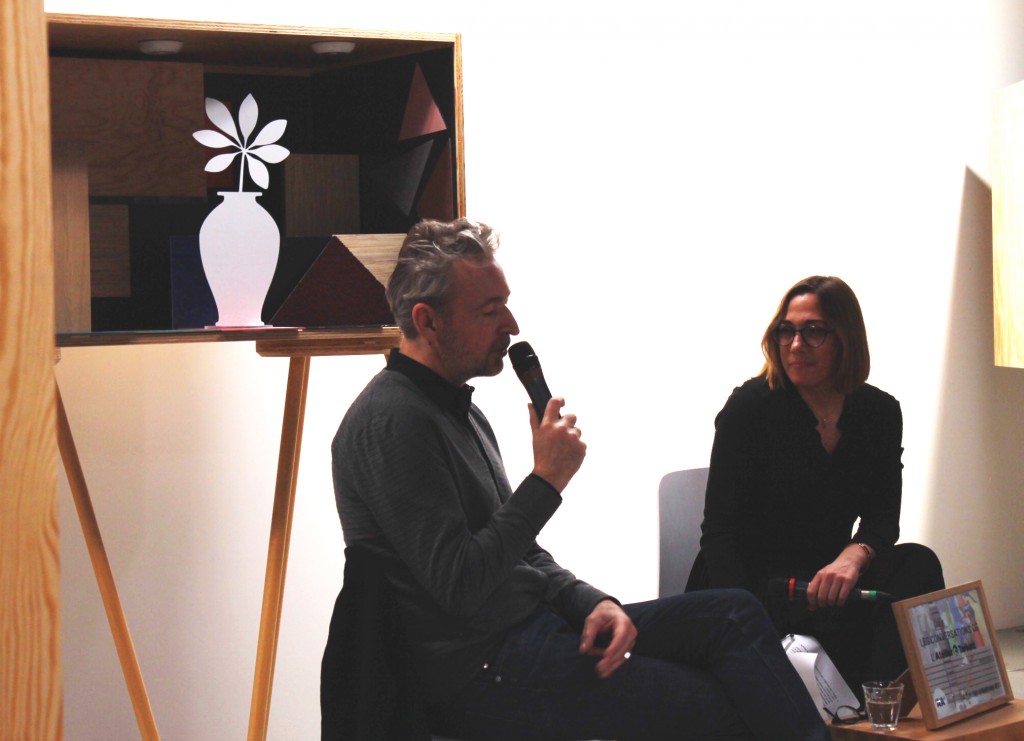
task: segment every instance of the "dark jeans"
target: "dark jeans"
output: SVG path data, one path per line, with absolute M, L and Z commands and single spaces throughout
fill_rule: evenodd
M 623 741 L 665 739 L 761 739 L 765 741 L 826 740 L 828 733 L 806 690 L 788 660 L 763 607 L 750 593 L 742 590 L 710 590 L 624 606 L 639 631 L 632 657 L 611 677 L 601 681 L 594 672 L 595 658 L 579 655 L 580 634 L 548 609 L 540 610 L 510 632 L 498 654 L 454 700 L 430 709 L 432 731 L 465 739 L 524 741 L 547 739 L 617 739 Z

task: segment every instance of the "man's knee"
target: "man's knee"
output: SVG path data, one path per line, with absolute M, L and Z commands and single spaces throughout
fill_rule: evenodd
M 770 623 L 768 614 L 763 604 L 753 593 L 745 589 L 732 588 L 719 590 L 736 615 L 744 621 L 755 620 L 763 620 Z

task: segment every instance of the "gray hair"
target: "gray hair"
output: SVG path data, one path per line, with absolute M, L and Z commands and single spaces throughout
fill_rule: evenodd
M 397 324 L 405 337 L 414 339 L 419 335 L 412 320 L 412 309 L 418 303 L 425 303 L 440 310 L 445 308 L 450 285 L 451 267 L 458 260 L 492 261 L 499 244 L 498 234 L 488 225 L 461 218 L 452 222 L 424 220 L 413 226 L 403 242 L 395 269 L 390 278 L 386 290 L 386 297 Z

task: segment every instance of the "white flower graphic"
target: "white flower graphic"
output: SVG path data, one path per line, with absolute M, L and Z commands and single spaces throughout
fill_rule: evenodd
M 216 99 L 206 98 L 206 113 L 210 120 L 221 132 L 205 129 L 193 133 L 193 137 L 202 145 L 216 149 L 235 147 L 238 151 L 216 155 L 209 160 L 205 167 L 206 172 L 219 172 L 227 169 L 238 155 L 242 155 L 239 177 L 239 193 L 243 190 L 246 168 L 248 164 L 249 175 L 257 187 L 265 189 L 269 186 L 269 172 L 264 162 L 275 164 L 284 160 L 291 153 L 285 147 L 275 144 L 284 133 L 287 123 L 283 118 L 269 122 L 250 142 L 249 138 L 255 128 L 258 116 L 258 105 L 250 93 L 240 104 L 237 127 L 228 107 Z

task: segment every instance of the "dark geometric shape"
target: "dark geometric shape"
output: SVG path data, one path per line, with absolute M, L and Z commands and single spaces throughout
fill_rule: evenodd
M 170 241 L 173 236 L 197 234 L 210 209 L 206 199 L 137 198 L 90 198 L 92 204 L 125 203 L 129 204 L 129 221 L 131 296 L 127 298 L 112 298 L 92 297 L 92 328 L 94 332 L 166 330 L 172 326 L 171 266 Z
M 453 190 L 452 165 L 449 142 L 445 141 L 443 148 L 436 163 L 435 168 L 426 185 L 418 203 L 418 211 L 420 218 L 428 218 L 446 221 L 456 218 L 453 212 Z
M 445 128 L 451 130 L 454 122 L 454 59 L 451 49 L 439 50 L 314 74 L 309 80 L 307 98 L 310 138 L 288 149 L 292 151 L 310 153 L 365 154 L 384 151 L 398 142 L 409 101 L 410 82 L 413 78 L 416 66 L 420 67 L 434 102 L 446 123 Z M 254 90 L 262 112 L 264 99 Z M 281 79 L 297 79 L 289 76 Z
M 271 323 L 276 326 L 322 327 L 333 326 L 394 325 L 394 320 L 384 296 L 384 287 L 362 263 L 336 237 L 332 237 L 316 260 L 275 314 Z
M 207 280 L 200 255 L 198 236 L 172 236 L 170 240 L 170 259 L 172 306 L 172 329 L 200 328 L 214 325 L 218 318 L 218 310 Z
M 407 215 L 411 213 L 433 142 L 427 141 L 410 150 L 394 155 L 368 173 L 370 180 L 379 188 Z
M 275 314 L 323 251 L 325 245 L 330 239 L 329 235 L 315 237 L 286 237 L 282 239 L 276 270 L 265 300 L 261 314 L 262 322 L 272 325 Z

